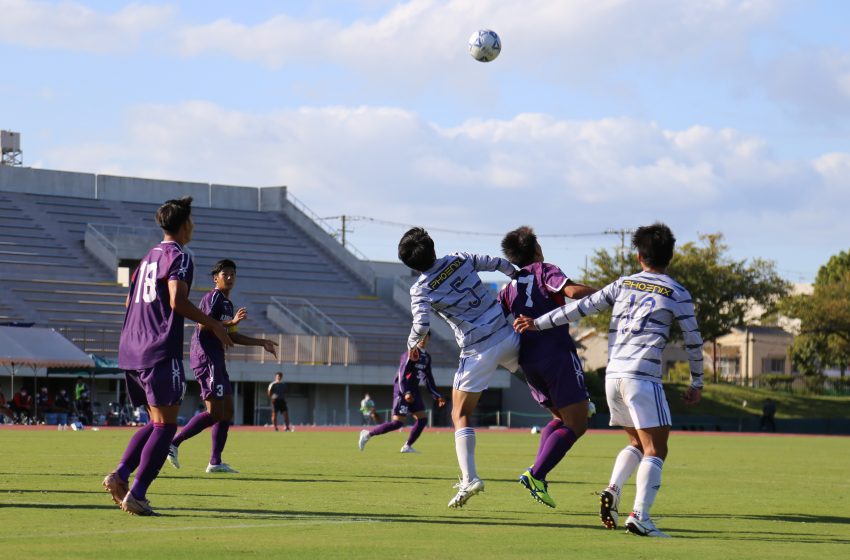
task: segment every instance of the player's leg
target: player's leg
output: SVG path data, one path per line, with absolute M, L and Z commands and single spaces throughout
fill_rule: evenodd
M 416 406 L 417 410 L 411 414 L 415 419 L 415 423 L 404 446 L 400 449 L 402 453 L 414 453 L 418 452 L 411 446 L 417 441 L 427 424 L 427 415 L 425 410 Z
M 140 379 L 145 388 L 153 429 L 142 450 L 141 458 L 135 479 L 122 504 L 122 508 L 129 513 L 140 515 L 155 515 L 146 498 L 146 493 L 150 485 L 157 476 L 168 455 L 170 444 L 177 430 L 177 418 L 186 387 L 182 359 L 168 359 L 158 363 L 154 368 L 140 372 Z
M 402 428 L 408 413 L 406 405 L 403 404 L 403 400 L 397 395 L 394 400 L 393 415 L 390 421 L 380 424 L 369 430 L 364 429 L 360 432 L 358 444 L 360 451 L 363 451 L 368 440 L 372 437 L 398 430 Z
M 670 416 L 669 407 L 661 384 L 640 380 L 623 380 L 625 402 L 629 408 L 644 455 L 637 469 L 636 478 L 636 496 L 632 511 L 626 523 L 626 527 L 629 532 L 642 536 L 667 537 L 667 535 L 657 529 L 651 519 L 650 511 L 661 485 L 663 464 L 668 452 L 667 444 L 670 428 Z
M 600 499 L 600 519 L 605 527 L 612 530 L 617 528 L 619 520 L 618 508 L 623 486 L 638 467 L 643 456 L 643 450 L 634 425 L 631 414 L 623 396 L 623 379 L 606 378 L 606 398 L 610 413 L 610 425 L 623 427 L 630 440 L 630 444 L 620 451 L 615 460 L 608 486 L 599 493 Z
M 111 495 L 113 501 L 120 506 L 129 489 L 129 478 L 133 471 L 138 467 L 141 460 L 142 451 L 153 430 L 153 424 L 148 422 L 133 434 L 115 470 L 108 474 L 104 479 L 102 484 Z M 128 398 L 134 407 L 146 405 L 146 395 L 142 384 L 137 372 L 127 371 L 125 375 L 126 387 Z
M 476 408 L 481 395 L 481 391 L 466 391 L 455 388 L 452 392 L 452 418 L 455 434 L 456 454 L 462 475 L 461 484 L 468 484 L 480 479 L 477 472 L 475 458 L 476 436 L 475 431 L 472 427 L 471 417 Z
M 278 411 L 279 413 L 277 399 L 272 399 L 272 420 L 274 431 L 279 431 L 278 422 Z
M 227 441 L 230 426 L 232 422 L 234 410 L 232 393 L 226 392 L 222 398 L 214 398 L 207 402 L 209 408 L 210 414 L 215 421 L 211 429 L 212 447 L 210 461 L 206 471 L 209 472 L 238 472 L 227 464 L 222 462 L 222 454 Z
M 169 448 L 168 459 L 173 467 L 180 469 L 178 453 L 179 446 L 186 440 L 192 438 L 213 425 L 216 421 L 210 413 L 211 408 L 210 401 L 216 392 L 215 365 L 211 364 L 205 364 L 199 367 L 194 368 L 195 377 L 199 384 L 201 397 L 205 402 L 207 410 L 193 416 L 173 439 Z

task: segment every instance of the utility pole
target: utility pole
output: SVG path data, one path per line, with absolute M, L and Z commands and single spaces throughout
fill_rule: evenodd
M 620 272 L 620 276 L 625 275 L 625 235 L 634 233 L 635 229 L 625 228 L 618 229 L 607 229 L 602 233 L 611 235 L 609 234 L 619 235 L 621 243 L 620 244 L 619 256 Z
M 347 234 L 349 231 L 348 227 L 348 223 L 350 216 L 344 215 L 338 216 L 333 216 L 321 218 L 324 220 L 334 220 L 339 219 L 341 222 L 340 239 L 342 246 L 346 248 Z

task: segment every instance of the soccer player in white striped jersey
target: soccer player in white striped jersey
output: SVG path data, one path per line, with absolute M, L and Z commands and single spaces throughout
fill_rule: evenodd
M 519 331 L 547 329 L 575 321 L 587 315 L 613 307 L 609 331 L 608 365 L 606 371 L 606 394 L 611 415 L 610 426 L 623 426 L 631 442 L 617 456 L 609 485 L 601 494 L 600 516 L 606 528 L 615 529 L 618 521 L 617 507 L 623 485 L 637 469 L 637 490 L 633 509 L 625 524 L 627 531 L 640 536 L 668 537 L 656 527 L 650 517 L 650 510 L 659 489 L 671 423 L 669 407 L 661 384 L 662 370 L 661 355 L 670 337 L 670 327 L 674 320 L 680 325 L 690 365 L 691 385 L 681 398 L 688 404 L 699 403 L 703 383 L 702 339 L 695 316 L 692 299 L 687 290 L 665 273 L 673 254 L 675 238 L 666 225 L 658 223 L 636 229 L 631 242 L 637 250 L 642 272 L 621 278 L 592 295 L 554 310 L 536 319 L 519 316 L 513 326 Z
M 456 452 L 462 475 L 457 487 L 458 492 L 447 505 L 451 508 L 463 507 L 470 498 L 484 489 L 484 483 L 478 476 L 475 463 L 475 432 L 469 420 L 482 394 L 499 365 L 514 373 L 518 367 L 519 336 L 511 327 L 495 295 L 481 281 L 478 271 L 498 271 L 513 279 L 517 271 L 510 262 L 502 258 L 458 252 L 437 259 L 433 241 L 423 228 L 413 228 L 404 234 L 398 246 L 399 259 L 410 268 L 422 273 L 410 289 L 413 320 L 407 343 L 410 361 L 418 361 L 418 344 L 430 331 L 430 311 L 435 311 L 452 326 L 460 352 L 460 363 L 453 382 L 452 401 L 452 418 L 455 429 Z

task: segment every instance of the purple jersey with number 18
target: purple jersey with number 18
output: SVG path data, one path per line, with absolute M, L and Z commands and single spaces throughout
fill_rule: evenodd
M 119 367 L 126 370 L 140 370 L 150 368 L 167 359 L 183 360 L 184 318 L 171 309 L 168 284 L 171 279 L 184 282 L 191 288 L 194 267 L 191 256 L 182 246 L 173 241 L 163 241 L 149 251 L 141 261 L 131 281 L 128 305 L 119 343 Z

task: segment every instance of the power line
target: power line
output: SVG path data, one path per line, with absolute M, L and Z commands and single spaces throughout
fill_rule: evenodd
M 408 224 L 364 216 L 339 215 L 341 216 L 332 216 L 321 218 L 325 220 L 341 220 L 342 230 L 341 229 L 343 240 L 350 229 L 346 229 L 349 222 L 358 221 L 364 221 L 380 225 L 408 228 L 417 227 L 417 224 Z M 635 231 L 630 229 L 611 229 L 600 232 L 572 233 L 536 233 L 537 237 L 556 238 L 566 238 L 600 236 L 602 235 L 617 234 L 621 236 L 621 244 L 624 243 L 624 234 Z M 425 230 L 462 235 L 488 237 L 503 237 L 505 232 L 484 232 L 425 226 Z

